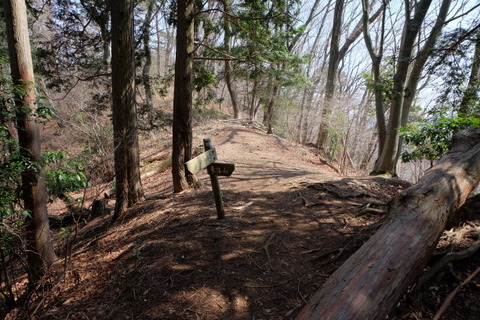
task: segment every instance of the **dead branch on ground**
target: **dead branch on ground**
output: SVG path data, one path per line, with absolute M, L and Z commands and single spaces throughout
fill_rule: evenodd
M 466 279 L 451 292 L 445 300 L 433 319 L 434 320 L 440 320 L 441 317 L 446 310 L 447 310 L 457 293 L 467 284 L 479 273 L 480 273 L 480 267 L 479 267 Z

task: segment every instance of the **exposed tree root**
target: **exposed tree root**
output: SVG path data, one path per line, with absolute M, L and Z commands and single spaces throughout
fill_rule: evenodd
M 335 253 L 337 253 L 335 255 L 326 260 L 320 262 L 318 265 L 321 266 L 329 264 L 339 259 L 346 249 L 352 242 L 353 241 L 351 241 L 341 248 L 336 249 L 328 251 L 317 257 L 311 260 L 312 261 L 316 261 L 322 259 Z
M 291 280 L 289 279 L 286 280 L 282 282 L 269 285 L 264 285 L 248 284 L 250 283 L 245 284 L 246 287 L 255 288 L 270 288 L 283 285 L 289 282 Z
M 268 260 L 268 264 L 271 270 L 274 270 L 271 260 L 271 259 L 268 247 L 273 239 L 275 235 L 275 233 L 272 233 L 267 240 L 263 246 L 263 248 L 266 253 L 267 258 Z
M 455 252 L 450 252 L 446 254 L 435 264 L 425 273 L 420 277 L 418 283 L 420 287 L 430 280 L 440 271 L 446 266 L 452 262 L 458 260 L 464 259 L 471 256 L 477 252 L 480 248 L 480 239 L 474 242 L 466 249 L 461 251 Z M 455 232 L 451 231 L 446 232 L 447 237 L 452 238 L 452 247 L 456 248 L 462 240 L 466 236 L 474 234 L 480 234 L 480 227 L 476 227 L 474 228 L 464 228 L 460 230 Z
M 354 216 L 357 217 L 358 217 L 370 214 L 379 215 L 385 215 L 387 212 L 387 210 L 374 208 L 371 207 L 372 203 L 369 202 L 361 208 L 359 212 Z

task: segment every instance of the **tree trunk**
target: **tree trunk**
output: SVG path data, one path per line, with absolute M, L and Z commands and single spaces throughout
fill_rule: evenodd
M 145 92 L 145 99 L 146 109 L 148 114 L 148 118 L 150 129 L 155 127 L 154 123 L 155 119 L 153 101 L 153 93 L 151 83 L 151 70 L 152 60 L 150 44 L 150 38 L 152 18 L 154 14 L 154 8 L 155 2 L 151 0 L 148 3 L 147 11 L 145 16 L 145 20 L 143 26 L 143 42 L 145 58 L 145 61 L 142 72 L 142 82 L 144 86 Z
M 233 83 L 232 76 L 231 61 L 227 58 L 225 61 L 225 79 L 230 96 L 233 110 L 234 114 L 234 119 L 240 119 L 240 106 L 239 106 L 237 93 Z M 225 52 L 229 55 L 231 50 L 230 43 L 231 39 L 230 34 L 231 33 L 230 28 L 229 18 L 226 15 L 224 23 L 225 25 L 224 36 L 224 42 Z M 224 10 L 226 13 L 230 13 L 230 7 L 225 0 L 223 2 Z
M 392 99 L 384 146 L 381 147 L 382 151 L 376 163 L 373 171 L 379 173 L 389 172 L 395 175 L 396 171 L 396 163 L 399 140 L 398 130 L 401 124 L 402 113 L 405 85 L 407 78 L 410 64 L 412 60 L 412 54 L 415 41 L 430 6 L 432 0 L 420 0 L 416 6 L 416 11 L 412 19 L 411 17 L 409 1 L 405 1 L 406 11 L 405 19 L 406 20 L 397 62 L 395 74 L 393 78 L 393 86 Z
M 279 89 L 278 78 L 273 81 L 275 82 L 274 86 L 272 90 L 272 94 L 265 114 L 265 119 L 264 123 L 267 128 L 267 134 L 273 134 L 272 123 L 274 111 L 274 108 L 278 93 L 279 93 Z
M 466 117 L 473 114 L 471 114 L 472 105 L 478 102 L 478 89 L 480 77 L 480 32 L 476 32 L 475 48 L 474 55 L 469 79 L 467 87 L 460 104 L 458 114 L 461 117 Z M 478 110 L 474 110 L 475 112 L 472 116 L 480 117 Z
M 337 71 L 340 59 L 339 52 L 339 45 L 342 28 L 344 6 L 345 0 L 338 0 L 335 4 L 333 26 L 330 47 L 330 55 L 326 81 L 324 101 L 323 104 L 317 141 L 317 146 L 320 148 L 325 148 L 327 143 L 329 125 L 328 124 L 328 117 L 332 110 L 332 101 L 334 94 Z
M 192 0 L 179 0 L 177 3 L 177 41 L 175 71 L 174 100 L 173 130 L 172 171 L 174 192 L 180 192 L 188 188 L 190 183 L 193 182 L 191 175 L 187 176 L 184 164 L 191 159 L 192 155 L 192 89 L 193 69 L 194 47 L 194 22 L 192 16 L 194 4 Z
M 255 103 L 256 101 L 257 90 L 258 84 L 258 79 L 255 78 L 253 84 L 253 86 L 251 96 L 252 96 L 250 105 L 249 114 L 249 119 L 253 121 L 255 120 L 258 108 L 257 108 Z
M 369 4 L 368 0 L 362 0 L 363 15 L 362 13 L 363 27 L 364 41 L 372 61 L 372 71 L 374 78 L 374 85 L 375 107 L 377 123 L 378 140 L 379 146 L 378 151 L 380 156 L 385 141 L 386 133 L 386 126 L 383 95 L 381 87 L 381 77 L 380 68 L 383 55 L 383 45 L 384 39 L 386 2 L 383 3 L 383 13 L 384 11 L 382 22 L 380 40 L 380 45 L 377 51 L 374 49 L 370 35 L 369 28 L 369 22 L 368 18 L 369 14 Z
M 133 17 L 133 0 L 119 0 L 112 3 L 112 68 L 113 124 L 115 152 L 114 156 L 115 166 L 115 187 L 116 201 L 113 219 L 114 221 L 124 216 L 127 207 L 143 200 L 143 191 L 141 183 L 137 127 L 137 118 L 135 100 L 135 79 Z
M 26 240 L 27 258 L 31 285 L 38 281 L 44 273 L 46 267 L 57 259 L 53 250 L 48 219 L 46 203 L 47 198 L 45 185 L 40 166 L 41 157 L 40 130 L 33 113 L 35 112 L 35 103 L 34 76 L 29 37 L 25 0 L 5 0 L 4 2 L 11 73 L 14 85 L 22 90 L 16 90 L 17 94 L 15 99 L 19 144 L 22 156 L 33 164 L 22 173 L 22 186 L 24 207 L 31 214 L 26 219 Z
M 440 7 L 436 22 L 425 44 L 418 53 L 408 75 L 404 92 L 400 127 L 405 127 L 408 123 L 411 107 L 417 92 L 417 89 L 421 74 L 427 61 L 430 56 L 432 51 L 435 47 L 437 41 L 446 23 L 446 19 L 452 0 L 443 0 Z M 394 168 L 396 167 L 401 155 L 403 142 L 403 138 L 399 136 L 397 148 L 395 155 Z
M 161 39 L 160 35 L 161 31 L 160 26 L 160 15 L 156 13 L 155 18 L 155 26 L 156 42 L 157 42 L 156 49 L 156 60 L 157 76 L 161 76 Z
M 417 184 L 398 195 L 390 204 L 389 215 L 385 223 L 378 232 L 348 259 L 340 268 L 336 270 L 322 287 L 309 301 L 299 314 L 296 320 L 315 319 L 345 319 L 354 320 L 385 319 L 405 293 L 411 290 L 429 260 L 448 221 L 480 181 L 480 129 L 470 129 L 455 135 L 453 139 L 453 147 Z

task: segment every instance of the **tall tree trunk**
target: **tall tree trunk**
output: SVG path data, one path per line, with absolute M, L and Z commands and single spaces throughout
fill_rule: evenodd
M 177 41 L 175 71 L 174 99 L 173 132 L 172 169 L 174 192 L 180 192 L 188 188 L 189 184 L 193 182 L 190 174 L 187 175 L 185 168 L 185 163 L 191 159 L 192 155 L 192 89 L 194 46 L 194 21 L 192 17 L 194 5 L 193 0 L 179 0 L 177 3 Z
M 146 108 L 148 115 L 149 124 L 150 128 L 154 128 L 154 118 L 153 93 L 151 83 L 151 70 L 152 60 L 150 44 L 150 38 L 152 18 L 154 14 L 154 9 L 155 1 L 153 0 L 149 0 L 147 10 L 143 27 L 143 42 L 145 58 L 145 61 L 142 72 L 142 82 L 144 86 L 145 92 L 145 100 Z
M 225 79 L 230 96 L 233 110 L 234 114 L 234 119 L 240 119 L 240 106 L 239 106 L 237 93 L 233 83 L 232 75 L 231 62 L 227 56 L 225 63 Z M 224 29 L 224 42 L 225 52 L 229 55 L 231 50 L 230 43 L 231 39 L 230 32 L 231 34 L 230 27 L 229 18 L 225 15 L 224 20 L 225 18 L 224 25 L 225 25 Z M 226 13 L 230 13 L 230 7 L 227 2 L 228 1 L 223 1 L 224 10 Z
M 160 48 L 161 41 L 160 32 L 161 34 L 160 23 L 160 15 L 156 13 L 155 18 L 155 30 L 157 46 L 156 47 L 156 62 L 157 72 L 157 76 L 161 76 L 161 46 Z
M 171 58 L 173 47 L 173 42 L 174 38 L 173 33 L 174 28 L 169 26 L 169 24 L 167 20 L 167 18 L 165 18 L 166 32 L 166 40 L 165 61 L 164 60 L 165 65 L 164 76 L 166 76 L 170 74 L 170 68 Z
M 383 2 L 383 15 L 380 39 L 380 46 L 377 53 L 375 49 L 374 49 L 370 35 L 369 28 L 369 22 L 368 18 L 369 14 L 369 0 L 362 0 L 363 15 L 362 13 L 363 26 L 364 40 L 368 51 L 372 61 L 372 71 L 374 78 L 374 85 L 375 107 L 377 123 L 377 128 L 379 144 L 378 152 L 379 157 L 385 142 L 386 132 L 386 126 L 383 95 L 381 87 L 381 79 L 380 68 L 383 55 L 383 44 L 384 40 L 386 1 Z
M 333 24 L 330 46 L 330 55 L 326 82 L 324 99 L 320 122 L 317 142 L 317 146 L 321 148 L 325 148 L 327 143 L 328 131 L 329 126 L 328 123 L 328 117 L 332 110 L 332 106 L 331 105 L 335 90 L 335 84 L 338 67 L 340 59 L 339 52 L 339 45 L 342 27 L 344 6 L 345 0 L 338 0 L 335 4 Z
M 403 32 L 399 55 L 397 62 L 395 74 L 393 78 L 393 85 L 392 100 L 390 109 L 390 113 L 385 140 L 385 145 L 381 148 L 382 152 L 377 160 L 373 171 L 378 173 L 389 172 L 395 175 L 396 171 L 396 153 L 398 149 L 399 139 L 398 131 L 401 124 L 403 102 L 405 91 L 405 85 L 407 78 L 410 64 L 412 60 L 412 54 L 415 41 L 430 6 L 432 0 L 421 0 L 416 5 L 416 11 L 412 19 L 411 14 L 410 2 L 405 0 L 405 26 Z
M 115 175 L 116 201 L 113 219 L 114 221 L 124 216 L 127 207 L 143 200 L 143 191 L 141 183 L 137 125 L 137 117 L 135 99 L 135 78 L 133 18 L 133 0 L 114 0 L 112 6 L 112 68 L 113 124 L 115 152 L 114 156 L 115 166 Z
M 388 218 L 382 227 L 338 269 L 333 273 L 322 287 L 308 302 L 297 317 L 296 320 L 317 319 L 337 319 L 362 320 L 385 319 L 394 308 L 403 295 L 412 288 L 428 262 L 448 221 L 480 181 L 480 130 L 474 129 L 454 135 L 452 150 L 441 159 L 417 184 L 398 195 L 391 204 Z
M 313 93 L 315 89 L 312 84 L 312 86 L 310 87 L 305 87 L 303 91 L 301 104 L 300 107 L 300 113 L 299 117 L 298 130 L 297 141 L 300 143 L 304 143 L 304 131 L 306 131 L 305 126 L 306 119 L 305 119 L 307 111 L 307 95 L 310 95 L 311 91 Z
M 472 104 L 478 103 L 478 88 L 480 80 L 480 32 L 476 32 L 475 48 L 474 55 L 469 79 L 467 87 L 460 104 L 458 114 L 461 117 L 466 117 L 472 115 L 471 112 Z M 473 116 L 480 117 L 479 110 L 474 110 Z
M 56 259 L 52 244 L 46 204 L 47 197 L 44 180 L 40 166 L 41 157 L 40 130 L 33 114 L 36 100 L 34 85 L 34 76 L 29 37 L 26 7 L 24 0 L 4 0 L 5 14 L 11 73 L 14 85 L 22 90 L 17 90 L 17 95 L 15 99 L 19 144 L 22 156 L 32 163 L 22 174 L 22 186 L 24 207 L 31 214 L 26 219 L 26 234 L 27 258 L 31 285 L 38 281 L 44 273 L 46 267 Z
M 422 48 L 418 53 L 415 59 L 407 78 L 404 94 L 402 109 L 401 123 L 401 127 L 405 127 L 408 123 L 410 112 L 416 93 L 421 74 L 427 61 L 435 47 L 437 41 L 441 34 L 442 30 L 445 25 L 447 16 L 452 0 L 443 0 L 434 26 L 426 42 Z M 395 156 L 394 169 L 397 165 L 402 151 L 403 138 L 399 136 L 399 140 Z

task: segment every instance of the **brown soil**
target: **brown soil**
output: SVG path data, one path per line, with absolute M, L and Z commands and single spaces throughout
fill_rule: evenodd
M 305 302 L 340 265 L 373 234 L 382 222 L 388 200 L 409 184 L 393 179 L 362 177 L 347 178 L 338 175 L 333 168 L 321 162 L 313 150 L 252 128 L 218 125 L 197 130 L 196 137 L 210 137 L 216 146 L 220 162 L 235 163 L 236 169 L 232 176 L 219 178 L 225 202 L 226 219 L 217 220 L 210 183 L 205 170 L 197 175 L 203 187 L 172 196 L 169 170 L 147 174 L 143 180 L 148 199 L 131 209 L 122 224 L 109 225 L 111 213 L 93 220 L 81 227 L 76 238 L 72 256 L 68 263 L 61 262 L 54 266 L 43 296 L 34 296 L 25 307 L 11 313 L 9 319 L 193 319 L 293 319 Z M 459 282 L 447 272 L 406 298 L 402 305 L 391 318 L 398 319 L 431 319 L 445 298 Z M 476 277 L 455 299 L 443 319 L 480 319 L 480 277 Z M 480 264 L 479 253 L 467 260 L 453 263 L 453 268 L 463 279 Z M 153 149 L 143 158 L 159 160 L 145 166 L 145 170 L 159 165 L 166 151 Z M 59 240 L 58 250 L 64 251 L 65 240 Z

